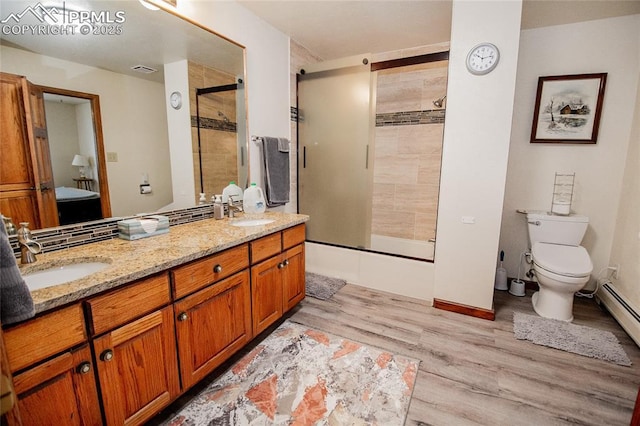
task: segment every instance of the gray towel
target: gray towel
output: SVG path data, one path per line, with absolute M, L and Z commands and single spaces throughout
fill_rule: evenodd
M 289 141 L 285 138 L 262 137 L 263 169 L 263 174 L 265 186 L 265 193 L 266 203 L 268 207 L 273 207 L 283 205 L 290 201 L 289 151 Z
M 4 224 L 0 223 L 1 230 L 0 236 L 0 321 L 4 325 L 28 319 L 35 315 L 35 310 L 32 298 L 29 290 L 19 271 L 16 260 L 14 256 Z

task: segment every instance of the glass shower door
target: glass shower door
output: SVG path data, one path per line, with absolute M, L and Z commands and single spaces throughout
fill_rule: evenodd
M 370 243 L 371 205 L 371 176 L 369 166 L 370 109 L 370 64 L 366 64 L 298 75 L 299 212 L 311 216 L 307 226 L 307 240 L 335 244 L 341 246 L 367 248 Z

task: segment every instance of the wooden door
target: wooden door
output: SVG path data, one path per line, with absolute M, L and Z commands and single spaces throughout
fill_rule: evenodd
M 15 390 L 18 396 L 18 405 L 23 426 L 56 425 L 98 425 L 102 423 L 90 350 L 87 344 L 77 350 L 64 353 L 40 365 L 30 369 L 14 377 Z
M 29 96 L 29 104 L 31 115 L 27 114 L 27 123 L 31 123 L 32 157 L 32 162 L 34 166 L 36 181 L 36 196 L 38 201 L 37 205 L 42 228 L 58 226 L 59 224 L 52 165 L 47 131 L 44 99 L 42 89 L 26 80 L 23 80 L 23 88 L 26 83 L 26 92 Z
M 25 96 L 23 96 L 23 77 L 5 73 L 0 73 L 0 153 L 2 157 L 2 166 L 0 170 L 0 212 L 6 216 L 11 217 L 16 224 L 25 221 L 29 222 L 33 228 L 40 228 L 40 222 L 37 211 L 37 204 L 35 188 L 35 179 L 33 170 L 29 140 L 27 133 Z
M 108 333 L 93 342 L 95 351 L 99 381 L 106 421 L 107 425 L 132 425 L 142 424 L 167 405 L 180 391 L 174 332 L 173 312 L 171 307 L 166 307 Z
M 282 275 L 281 270 L 283 266 L 281 255 L 277 255 L 251 268 L 251 286 L 253 329 L 254 335 L 257 335 L 281 317 L 283 312 L 282 305 Z
M 174 313 L 176 320 L 176 329 L 183 391 L 198 382 L 251 340 L 252 336 L 250 283 L 248 270 L 245 270 L 214 284 L 174 304 Z
M 300 244 L 284 252 L 284 257 L 283 264 L 285 265 L 283 269 L 283 310 L 285 313 L 305 298 L 305 259 L 304 244 Z
M 42 93 L 37 87 L 30 84 L 25 77 L 0 72 L 0 150 L 3 160 L 3 166 L 0 170 L 0 213 L 12 218 L 14 223 L 29 222 L 32 229 L 57 226 L 58 220 L 46 126 Z

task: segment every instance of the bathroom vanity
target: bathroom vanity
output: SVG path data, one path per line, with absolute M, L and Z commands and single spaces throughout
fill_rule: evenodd
M 3 329 L 4 339 L 23 424 L 68 424 L 70 419 L 79 424 L 142 424 L 228 359 L 305 297 L 305 224 L 307 215 L 265 213 L 273 222 L 263 226 L 232 227 L 230 219 L 218 220 L 210 219 L 172 227 L 168 234 L 136 241 L 111 240 L 40 255 L 31 269 L 72 262 L 101 259 L 110 263 L 108 267 L 85 278 L 32 292 L 37 314 L 35 318 Z

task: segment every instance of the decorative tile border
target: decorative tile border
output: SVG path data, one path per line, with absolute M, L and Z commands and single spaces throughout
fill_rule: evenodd
M 203 129 L 216 130 L 237 133 L 237 123 L 233 122 L 228 122 L 221 120 L 210 118 L 204 117 L 200 117 L 200 128 Z M 197 116 L 191 116 L 191 127 L 197 128 Z
M 136 216 L 128 216 L 70 225 L 42 230 L 32 230 L 32 236 L 43 245 L 43 252 L 50 252 L 68 248 L 111 239 L 118 238 L 118 227 L 117 222 L 123 219 L 135 217 Z M 170 226 L 178 225 L 211 218 L 213 217 L 213 210 L 212 203 L 194 207 L 158 213 L 168 217 Z M 11 235 L 9 239 L 16 259 L 20 257 L 20 250 L 16 235 Z
M 445 109 L 439 109 L 435 110 L 410 111 L 376 114 L 376 127 L 396 126 L 407 125 L 432 124 L 441 124 L 445 122 Z

